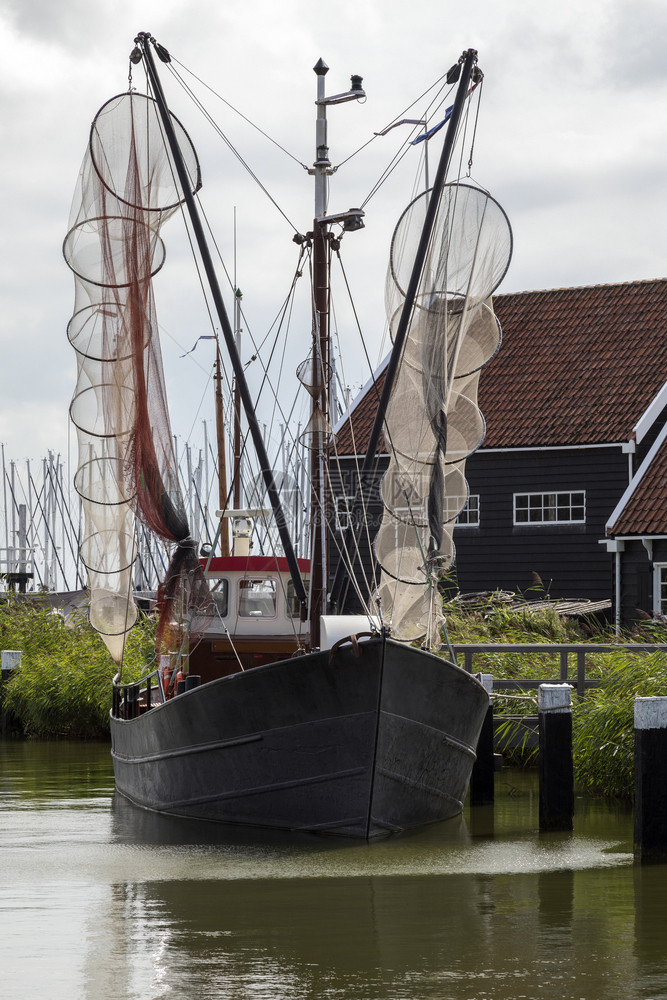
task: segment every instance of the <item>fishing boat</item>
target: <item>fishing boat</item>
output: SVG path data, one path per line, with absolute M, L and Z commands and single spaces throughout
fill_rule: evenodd
M 360 208 L 329 215 L 325 191 L 329 173 L 326 106 L 363 98 L 362 79 L 354 76 L 349 92 L 325 96 L 326 64 L 317 62 L 315 213 L 312 231 L 299 239 L 313 251 L 314 331 L 311 355 L 299 371 L 312 399 L 310 439 L 310 559 L 297 558 L 196 203 L 201 179 L 198 157 L 184 127 L 167 108 L 155 58 L 168 64 L 170 53 L 148 33 L 138 34 L 130 60 L 146 70 L 148 94 L 130 90 L 106 102 L 94 119 L 63 250 L 76 279 L 75 310 L 67 332 L 80 366 L 70 413 L 78 434 L 79 466 L 75 481 L 84 509 L 85 529 L 80 552 L 88 571 L 91 619 L 118 664 L 137 613 L 131 593 L 137 519 L 171 545 L 174 554 L 159 592 L 156 658 L 140 681 L 114 680 L 111 720 L 112 753 L 117 791 L 137 805 L 160 813 L 246 826 L 313 832 L 370 840 L 455 816 L 463 807 L 488 696 L 481 682 L 443 654 L 442 580 L 454 558 L 451 527 L 467 499 L 464 459 L 481 441 L 484 423 L 475 402 L 478 375 L 501 341 L 490 298 L 510 263 L 511 231 L 500 205 L 474 184 L 446 180 L 464 109 L 482 78 L 475 50 L 466 50 L 446 76 L 455 93 L 434 185 L 413 201 L 399 219 L 392 245 L 387 297 L 393 349 L 378 386 L 378 410 L 334 570 L 331 564 L 327 465 L 336 451 L 329 424 L 328 269 L 334 225 L 351 232 L 363 223 Z M 254 521 L 268 512 L 258 509 L 221 509 L 218 535 L 204 558 L 187 525 L 174 462 L 151 281 L 165 259 L 160 227 L 182 207 L 187 212 L 214 303 L 278 536 L 280 552 L 258 556 L 249 549 Z M 362 593 L 358 538 L 366 530 L 367 478 L 381 439 L 392 460 L 381 484 L 384 515 L 375 542 L 376 573 L 362 614 L 346 614 L 345 593 L 350 581 Z M 226 540 L 228 519 L 235 523 L 232 551 Z

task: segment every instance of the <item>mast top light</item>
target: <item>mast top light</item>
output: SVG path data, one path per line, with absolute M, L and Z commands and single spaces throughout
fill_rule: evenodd
M 319 98 L 315 103 L 318 105 L 330 105 L 344 103 L 353 100 L 361 100 L 365 98 L 366 94 L 362 86 L 363 77 L 355 74 L 351 76 L 351 88 L 349 91 L 328 97 Z M 315 70 L 317 73 L 317 66 Z

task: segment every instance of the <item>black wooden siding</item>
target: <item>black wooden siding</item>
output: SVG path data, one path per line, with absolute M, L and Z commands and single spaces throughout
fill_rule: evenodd
M 533 573 L 538 574 L 551 597 L 578 597 L 600 600 L 611 599 L 613 586 L 613 558 L 599 542 L 605 535 L 605 525 L 628 483 L 628 456 L 616 447 L 542 451 L 479 451 L 467 461 L 466 471 L 471 493 L 480 496 L 480 527 L 457 526 L 454 535 L 457 555 L 456 574 L 460 590 L 465 593 L 492 590 L 529 591 L 534 582 Z M 586 493 L 586 524 L 543 524 L 514 526 L 513 521 L 513 494 L 519 493 L 582 492 Z M 365 533 L 356 532 L 365 566 L 371 566 L 371 555 Z M 372 506 L 372 521 L 378 525 L 382 508 L 379 500 Z M 335 543 L 331 549 L 332 571 L 338 561 Z M 353 477 L 353 463 L 344 461 L 348 477 Z M 359 610 L 353 600 L 346 610 Z
M 354 545 L 358 549 L 368 580 L 372 582 L 372 567 L 376 564 L 372 552 L 372 543 L 382 520 L 383 506 L 380 497 L 379 486 L 388 464 L 388 457 L 382 457 L 377 459 L 374 471 L 369 477 L 369 483 L 364 492 L 366 499 L 366 515 L 368 530 L 361 526 L 363 520 L 358 516 L 354 532 Z M 355 496 L 358 481 L 354 461 L 350 459 L 341 459 L 338 470 L 331 473 L 331 478 L 334 494 Z M 344 534 L 334 528 L 330 532 L 329 552 L 331 575 L 331 580 L 335 574 L 339 559 L 340 548 L 344 539 Z M 354 588 L 350 585 L 344 610 L 349 613 L 358 613 L 363 609 L 356 595 Z M 356 576 L 363 591 L 365 585 L 363 573 L 357 569 Z M 333 526 L 335 518 L 329 517 L 329 524 Z
M 480 495 L 480 527 L 457 526 L 455 533 L 458 584 L 463 592 L 496 589 L 524 591 L 533 586 L 535 572 L 552 597 L 583 597 L 598 601 L 611 598 L 612 558 L 598 542 L 605 537 L 605 524 L 628 483 L 628 458 L 619 447 L 542 451 L 480 451 L 467 460 L 466 471 L 471 493 Z M 586 524 L 513 524 L 513 494 L 518 493 L 586 492 Z
M 667 563 L 667 540 L 662 539 L 654 540 L 652 547 L 652 561 L 641 539 L 624 541 L 624 549 L 621 555 L 621 620 L 624 625 L 631 625 L 645 616 L 653 614 L 653 579 L 655 563 Z

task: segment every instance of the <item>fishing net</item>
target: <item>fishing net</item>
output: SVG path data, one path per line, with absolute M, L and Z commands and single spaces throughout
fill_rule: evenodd
M 79 177 L 62 252 L 75 277 L 75 307 L 67 332 L 78 361 L 77 382 L 69 413 L 78 436 L 79 462 L 74 484 L 82 500 L 85 523 L 80 553 L 88 572 L 91 623 L 101 633 L 115 661 L 120 663 L 126 634 L 138 617 L 132 596 L 133 568 L 136 560 L 135 517 L 175 549 L 159 594 L 158 651 L 173 644 L 172 629 L 178 613 L 189 615 L 193 632 L 204 627 L 203 618 L 212 604 L 189 531 L 173 450 L 151 278 L 164 264 L 165 250 L 160 234 L 161 225 L 179 208 L 183 199 L 153 99 L 130 92 L 112 98 L 96 114 Z M 182 125 L 171 116 L 194 192 L 201 186 L 197 155 Z
M 508 220 L 500 205 L 483 190 L 468 184 L 456 183 L 445 186 L 438 207 L 431 241 L 412 309 L 398 373 L 385 418 L 384 436 L 389 444 L 390 463 L 382 484 L 383 518 L 373 548 L 381 570 L 377 593 L 383 618 L 390 621 L 393 635 L 408 642 L 426 636 L 429 646 L 437 645 L 441 607 L 440 586 L 455 559 L 453 524 L 469 498 L 464 462 L 483 442 L 485 427 L 477 402 L 479 372 L 500 347 L 501 333 L 490 298 L 506 273 L 511 258 L 512 236 Z M 386 306 L 392 334 L 400 320 L 431 193 L 427 191 L 412 202 L 398 222 L 392 240 L 386 288 Z

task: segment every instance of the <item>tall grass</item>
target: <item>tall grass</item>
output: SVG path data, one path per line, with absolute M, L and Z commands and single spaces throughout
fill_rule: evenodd
M 559 615 L 553 608 L 532 609 L 529 603 L 515 606 L 492 596 L 472 607 L 460 604 L 456 599 L 445 605 L 446 626 L 451 643 L 490 644 L 560 644 L 588 642 L 595 640 L 608 642 L 613 640 L 603 624 L 582 622 Z M 560 663 L 557 653 L 525 652 L 515 653 L 477 653 L 474 662 L 476 671 L 489 673 L 496 677 L 515 680 L 534 678 L 555 679 L 559 677 Z M 495 711 L 501 713 L 515 713 L 518 703 L 509 698 L 496 698 Z M 589 659 L 589 664 L 592 668 L 591 676 L 596 676 L 595 664 Z M 536 692 L 528 690 L 524 694 L 534 697 Z M 528 704 L 526 711 L 533 711 Z
M 587 676 L 600 680 L 600 687 L 588 691 L 584 700 L 573 704 L 573 748 L 575 777 L 580 791 L 628 801 L 633 796 L 634 737 L 634 699 L 638 696 L 667 695 L 667 653 L 649 654 L 618 651 L 587 656 Z M 447 628 L 452 642 L 487 643 L 536 643 L 667 644 L 667 625 L 643 620 L 618 638 L 608 626 L 585 621 L 579 622 L 558 616 L 552 609 L 531 610 L 529 606 L 512 610 L 493 598 L 471 610 L 461 608 L 455 600 L 446 605 Z M 558 660 L 551 654 L 488 654 L 476 656 L 476 668 L 502 678 L 545 678 L 558 676 Z M 528 715 L 536 712 L 534 703 L 498 697 L 494 702 L 495 714 Z M 512 753 L 512 763 L 535 764 L 538 758 L 525 746 Z M 517 722 L 503 722 L 505 736 L 523 731 Z M 526 689 L 524 694 L 535 696 L 535 691 Z
M 20 601 L 9 595 L 0 605 L 0 648 L 23 650 L 22 663 L 5 684 L 3 694 L 5 707 L 17 721 L 25 735 L 30 737 L 105 738 L 109 730 L 108 716 L 111 705 L 111 680 L 117 669 L 100 638 L 88 623 L 84 615 L 76 616 L 66 623 L 60 615 L 35 603 Z M 124 671 L 129 676 L 139 676 L 154 655 L 152 644 L 154 623 L 143 616 L 129 635 Z
M 587 792 L 625 800 L 632 799 L 634 780 L 634 697 L 661 696 L 667 695 L 667 655 L 660 653 L 648 655 L 618 653 L 607 655 L 601 687 L 589 693 L 583 701 L 575 706 L 573 717 L 573 745 L 575 776 L 579 787 Z M 652 639 L 656 642 L 667 641 L 667 636 Z

